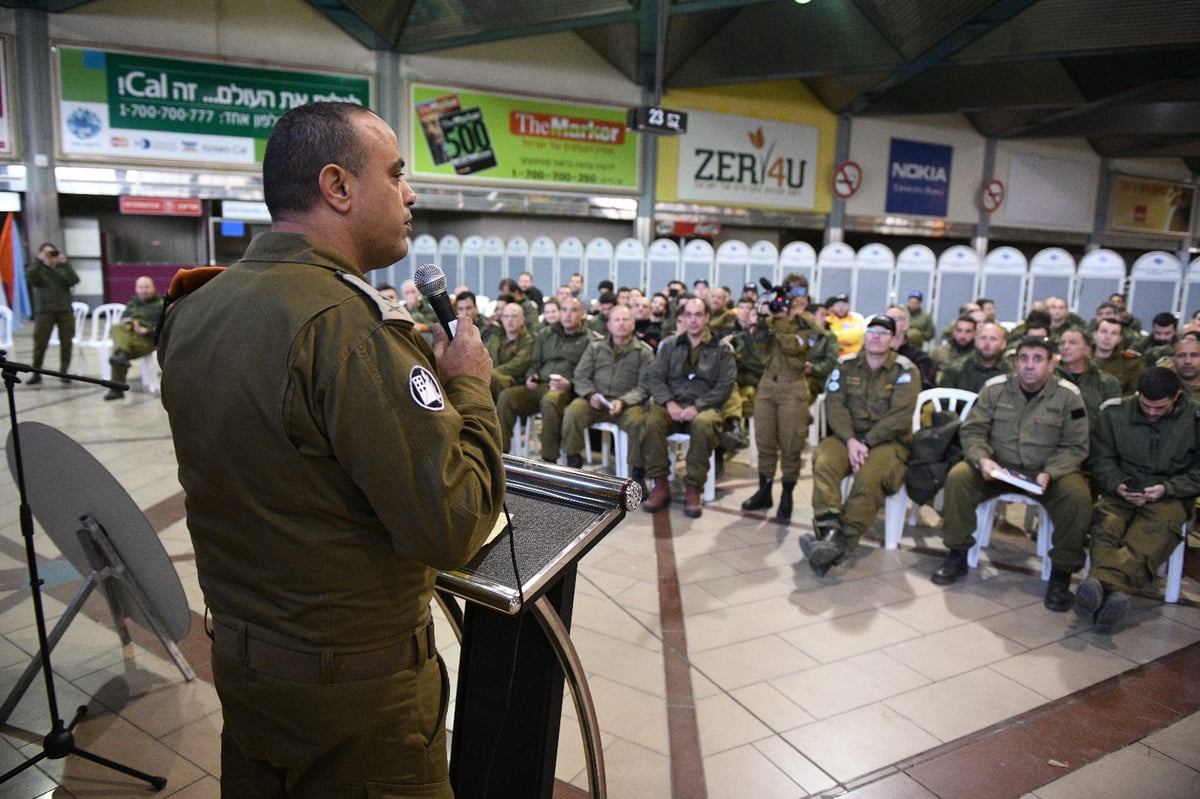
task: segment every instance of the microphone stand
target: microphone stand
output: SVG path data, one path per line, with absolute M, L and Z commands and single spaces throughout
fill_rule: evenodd
M 33 518 L 27 495 L 16 412 L 14 386 L 19 382 L 18 373 L 25 372 L 96 384 L 112 389 L 128 390 L 128 386 L 122 383 L 46 370 L 8 361 L 4 350 L 0 350 L 0 370 L 6 387 L 16 481 L 20 499 L 19 514 L 21 531 L 24 539 L 43 675 L 52 728 L 42 741 L 42 751 L 0 777 L 0 784 L 5 782 L 44 759 L 60 759 L 72 754 L 146 782 L 158 790 L 166 785 L 166 777 L 150 775 L 76 747 L 73 729 L 86 714 L 88 705 L 80 705 L 69 725 L 65 723 L 59 713 L 52 669 L 50 649 L 41 595 L 41 585 L 33 539 Z

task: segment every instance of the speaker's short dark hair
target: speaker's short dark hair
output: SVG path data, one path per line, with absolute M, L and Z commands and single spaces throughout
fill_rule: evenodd
M 297 107 L 282 116 L 274 125 L 267 141 L 262 166 L 264 199 L 273 220 L 295 213 L 302 213 L 314 208 L 319 198 L 318 180 L 321 171 L 327 164 L 336 164 L 357 176 L 363 167 L 365 153 L 353 123 L 358 115 L 371 113 L 368 109 L 352 103 L 338 102 L 318 102 Z

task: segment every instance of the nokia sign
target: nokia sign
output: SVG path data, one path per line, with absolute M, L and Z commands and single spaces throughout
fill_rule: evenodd
M 893 138 L 891 142 L 886 203 L 886 212 L 891 213 L 942 216 L 947 215 L 952 153 L 952 147 Z

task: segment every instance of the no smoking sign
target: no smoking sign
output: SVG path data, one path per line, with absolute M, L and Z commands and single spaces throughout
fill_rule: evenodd
M 861 186 L 862 178 L 862 170 L 859 164 L 853 161 L 848 161 L 843 163 L 836 168 L 833 180 L 833 191 L 840 199 L 847 199 L 853 196 Z
M 999 180 L 992 180 L 987 182 L 984 186 L 980 196 L 980 202 L 982 210 L 990 214 L 997 210 L 1003 202 L 1004 196 L 1004 184 Z

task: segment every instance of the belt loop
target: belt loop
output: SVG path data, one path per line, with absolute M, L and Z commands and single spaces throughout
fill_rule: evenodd
M 425 626 L 423 630 L 419 630 L 414 636 L 414 640 L 416 652 L 416 662 L 413 669 L 418 673 L 423 670 L 425 663 L 436 651 L 434 639 L 434 623 L 432 619 Z
M 336 684 L 338 681 L 335 666 L 335 656 L 332 650 L 323 648 L 320 652 L 320 683 L 327 685 Z
M 203 629 L 205 634 L 211 642 L 214 638 L 214 634 L 209 606 L 205 605 L 203 621 Z

